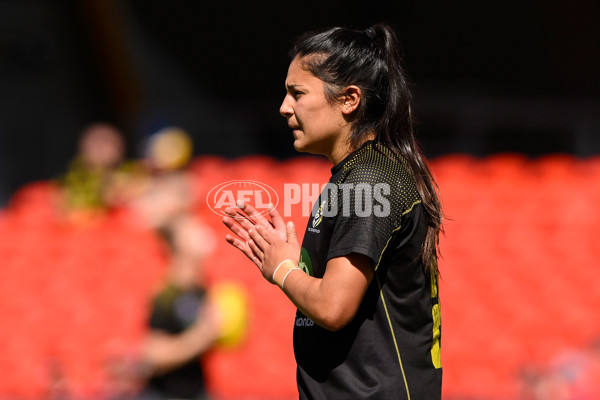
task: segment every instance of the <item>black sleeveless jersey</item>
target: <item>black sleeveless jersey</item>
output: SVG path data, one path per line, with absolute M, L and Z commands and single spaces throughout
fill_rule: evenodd
M 306 273 L 319 278 L 323 276 L 328 260 L 358 252 L 371 258 L 375 274 L 355 318 L 345 327 L 336 332 L 326 330 L 298 311 L 295 318 L 294 337 L 294 351 L 297 364 L 297 380 L 300 399 L 413 399 L 417 400 L 440 399 L 442 374 L 440 356 L 441 324 L 437 277 L 425 270 L 420 258 L 420 250 L 425 239 L 427 227 L 426 216 L 410 170 L 402 158 L 393 154 L 386 148 L 372 142 L 368 142 L 331 169 L 332 175 L 313 208 L 302 243 L 300 265 Z

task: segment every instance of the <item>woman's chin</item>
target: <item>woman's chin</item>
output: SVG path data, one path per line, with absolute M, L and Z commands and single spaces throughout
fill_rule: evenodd
M 325 155 L 328 153 L 326 153 L 321 149 L 313 143 L 306 143 L 306 142 L 299 139 L 294 140 L 294 149 L 298 152 L 317 155 Z
M 302 152 L 306 152 L 305 144 L 299 139 L 295 139 L 293 145 L 296 151 Z

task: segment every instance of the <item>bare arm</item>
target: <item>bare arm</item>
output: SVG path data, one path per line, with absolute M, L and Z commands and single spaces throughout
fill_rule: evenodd
M 218 324 L 214 310 L 203 310 L 194 324 L 184 331 L 179 334 L 170 334 L 154 330 L 149 333 L 143 344 L 142 351 L 142 355 L 144 363 L 150 370 L 150 374 L 161 374 L 172 370 L 199 356 L 212 347 L 218 336 Z
M 373 271 L 370 259 L 360 254 L 351 254 L 350 256 L 331 259 L 327 264 L 326 271 L 322 279 L 314 278 L 300 271 L 292 271 L 285 280 L 284 292 L 302 313 L 310 318 L 319 325 L 329 330 L 335 331 L 340 329 L 346 325 L 354 318 L 366 291 L 373 276 Z

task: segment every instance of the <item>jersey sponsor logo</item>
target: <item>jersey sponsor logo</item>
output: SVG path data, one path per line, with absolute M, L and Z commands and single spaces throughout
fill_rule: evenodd
M 209 191 L 206 197 L 206 202 L 212 212 L 224 216 L 228 215 L 224 211 L 227 207 L 236 208 L 238 202 L 243 202 L 252 205 L 259 213 L 260 216 L 268 213 L 271 206 L 276 207 L 279 202 L 279 198 L 275 190 L 267 184 L 261 182 L 249 180 L 233 180 L 218 184 Z M 240 216 L 235 218 L 244 218 Z
M 298 327 L 311 327 L 315 325 L 314 321 L 311 319 L 307 317 L 297 317 L 295 321 L 295 326 Z
M 307 250 L 303 247 L 302 246 L 299 262 L 299 267 L 306 273 L 311 276 L 314 276 L 312 262 Z

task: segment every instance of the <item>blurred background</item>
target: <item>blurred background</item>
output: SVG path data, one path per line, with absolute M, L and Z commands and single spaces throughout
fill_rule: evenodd
M 51 177 L 63 170 L 73 153 L 77 135 L 89 121 L 107 120 L 123 128 L 131 153 L 143 137 L 165 125 L 175 124 L 184 127 L 194 139 L 196 154 L 216 154 L 233 157 L 255 152 L 285 158 L 294 155 L 289 132 L 278 113 L 288 61 L 286 53 L 292 38 L 305 30 L 340 24 L 362 29 L 384 19 L 396 28 L 403 44 L 407 69 L 415 84 L 416 110 L 421 123 L 420 132 L 426 153 L 431 157 L 454 152 L 483 155 L 512 150 L 534 156 L 552 152 L 564 152 L 585 157 L 600 151 L 598 134 L 600 83 L 598 3 L 585 0 L 571 4 L 561 1 L 511 1 L 496 5 L 473 2 L 436 3 L 407 1 L 375 6 L 362 2 L 303 2 L 297 6 L 281 5 L 270 7 L 249 3 L 137 0 L 116 1 L 36 0 L 1 0 L 0 5 L 0 85 L 2 92 L 0 123 L 0 197 L 5 203 L 7 196 L 26 181 Z
M 141 0 L 0 0 L 0 309 L 7 317 L 0 325 L 0 337 L 10 350 L 0 356 L 0 365 L 13 373 L 0 377 L 0 399 L 40 398 L 131 398 L 133 389 L 114 376 L 132 375 L 124 362 L 108 372 L 107 358 L 138 359 L 150 313 L 146 306 L 159 283 L 171 276 L 174 224 L 184 214 L 198 219 L 213 237 L 203 248 L 191 251 L 205 264 L 205 284 L 232 279 L 245 288 L 252 318 L 244 345 L 208 353 L 205 374 L 212 396 L 223 399 L 295 398 L 294 367 L 291 351 L 291 308 L 280 293 L 266 288 L 252 268 L 223 243 L 219 217 L 206 210 L 205 195 L 215 184 L 234 179 L 254 179 L 280 189 L 284 182 L 325 182 L 330 168 L 322 158 L 296 154 L 286 122 L 278 113 L 288 66 L 287 49 L 295 36 L 307 30 L 338 25 L 362 29 L 383 20 L 395 27 L 403 44 L 406 69 L 412 79 L 420 140 L 437 176 L 448 218 L 442 245 L 442 287 L 444 397 L 448 399 L 593 399 L 592 370 L 597 374 L 600 292 L 594 285 L 600 248 L 595 238 L 600 220 L 600 3 L 593 1 L 524 0 L 498 3 L 398 1 L 390 3 L 354 2 L 245 3 Z M 95 164 L 80 163 L 87 147 L 81 143 L 91 127 L 101 128 L 100 143 L 112 143 Z M 175 159 L 154 152 L 159 134 L 180 132 Z M 107 168 L 112 175 L 109 193 L 96 194 Z M 258 370 L 262 379 L 249 374 Z

